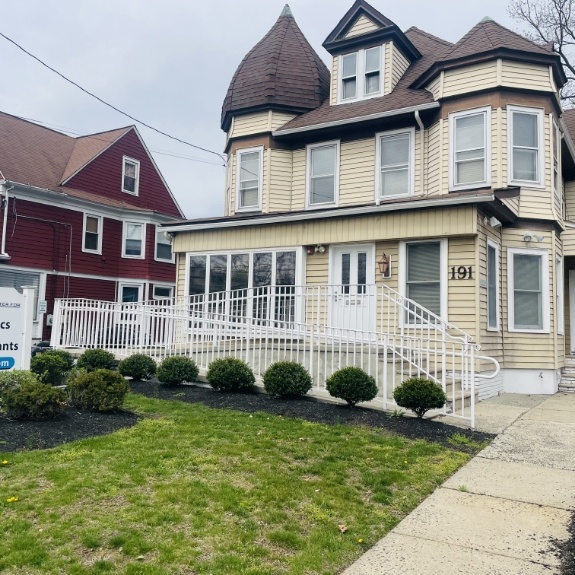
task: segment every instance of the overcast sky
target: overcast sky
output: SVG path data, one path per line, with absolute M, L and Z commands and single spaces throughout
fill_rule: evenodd
M 224 135 L 220 128 L 221 105 L 233 74 L 243 57 L 271 28 L 283 8 L 284 0 L 48 0 L 2 0 L 1 7 L 0 31 L 58 70 L 97 95 L 145 122 L 187 141 L 218 152 L 223 152 Z M 49 127 L 80 135 L 129 125 L 133 122 L 86 95 L 45 68 L 0 37 L 0 111 L 42 122 Z M 170 140 L 143 127 L 137 126 L 186 216 L 192 218 L 223 214 L 224 173 L 218 158 Z M 373 0 L 372 5 L 404 30 L 413 25 L 454 43 L 486 15 L 512 29 L 518 28 L 506 13 L 507 0 L 435 0 Z M 320 45 L 352 4 L 354 0 L 291 0 L 290 6 L 299 26 L 314 48 L 327 64 L 329 56 Z M 173 157 L 166 153 L 193 159 Z

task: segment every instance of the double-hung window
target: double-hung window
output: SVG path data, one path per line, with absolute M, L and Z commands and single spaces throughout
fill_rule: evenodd
M 240 150 L 237 153 L 237 211 L 252 211 L 261 209 L 262 173 L 263 147 Z
M 102 217 L 95 215 L 84 213 L 84 224 L 83 243 L 82 250 L 89 253 L 100 254 L 102 253 Z
M 510 184 L 539 187 L 543 186 L 543 110 L 509 106 L 507 110 L 509 119 L 508 128 L 509 152 L 509 178 Z
M 413 194 L 413 154 L 414 130 L 407 130 L 382 133 L 376 135 L 376 183 L 377 195 L 376 200 L 382 200 L 389 197 Z
M 548 255 L 546 251 L 538 250 L 508 248 L 508 282 L 509 304 L 509 331 L 528 331 L 545 333 L 549 331 L 549 294 Z
M 424 242 L 413 242 L 401 244 L 401 253 L 400 258 L 404 263 L 401 273 L 403 277 L 402 285 L 406 297 L 419 305 L 409 304 L 409 311 L 406 311 L 405 322 L 409 324 L 416 324 L 429 321 L 433 322 L 434 318 L 429 312 L 441 317 L 445 317 L 447 304 L 445 280 L 446 276 L 446 258 L 447 244 L 445 240 Z
M 450 114 L 450 190 L 456 190 L 473 188 L 490 185 L 491 157 L 490 138 L 491 108 L 486 108 L 478 109 Z
M 164 232 L 160 229 L 156 228 L 156 232 L 155 259 L 161 261 L 170 262 L 174 262 L 170 239 L 166 238 L 166 237 Z
M 312 207 L 316 206 L 333 205 L 337 203 L 339 160 L 339 142 L 328 142 L 325 143 L 308 146 L 307 151 L 308 183 L 308 205 Z
M 342 103 L 374 97 L 382 94 L 382 77 L 383 46 L 376 46 L 374 47 L 343 55 L 340 57 L 339 66 L 341 76 L 338 101 Z
M 145 228 L 146 224 L 135 222 L 124 222 L 123 233 L 123 250 L 122 257 L 135 258 L 144 258 L 145 232 Z
M 487 330 L 499 330 L 499 246 L 488 239 L 487 244 Z
M 140 162 L 131 158 L 124 156 L 123 161 L 122 187 L 122 191 L 134 195 L 138 195 L 139 191 L 139 184 Z

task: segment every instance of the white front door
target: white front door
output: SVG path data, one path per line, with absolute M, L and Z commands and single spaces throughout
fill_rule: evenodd
M 366 245 L 356 245 L 334 246 L 330 247 L 330 270 L 331 298 L 330 321 L 331 326 L 343 329 L 370 331 L 375 331 L 375 252 L 373 243 Z

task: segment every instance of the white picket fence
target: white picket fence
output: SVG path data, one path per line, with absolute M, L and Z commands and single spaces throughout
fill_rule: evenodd
M 493 358 L 477 355 L 478 348 L 471 337 L 419 305 L 385 286 L 354 286 L 343 294 L 341 286 L 290 286 L 254 288 L 178 298 L 124 304 L 82 299 L 60 299 L 55 303 L 51 345 L 63 348 L 105 348 L 124 358 L 137 352 L 149 354 L 158 362 L 167 356 L 184 355 L 194 358 L 203 374 L 214 359 L 230 356 L 244 359 L 252 368 L 258 379 L 273 362 L 284 360 L 297 361 L 309 370 L 314 382 L 313 392 L 320 396 L 326 394 L 325 381 L 335 371 L 345 366 L 359 366 L 374 377 L 380 391 L 376 403 L 386 409 L 394 406 L 393 391 L 405 378 L 417 376 L 432 379 L 442 386 L 449 399 L 442 412 L 467 420 L 474 427 L 475 391 L 476 377 L 491 378 L 498 374 L 499 365 Z M 477 366 L 491 362 L 495 368 L 492 373 L 477 373 Z

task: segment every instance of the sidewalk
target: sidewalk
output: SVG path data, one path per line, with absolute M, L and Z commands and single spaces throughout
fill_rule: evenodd
M 552 540 L 568 540 L 567 526 L 575 509 L 575 394 L 560 393 L 553 396 L 523 396 L 514 394 L 502 395 L 477 405 L 477 429 L 501 434 L 490 445 L 449 479 L 385 537 L 341 575 L 551 575 L 559 573 L 559 562 Z

